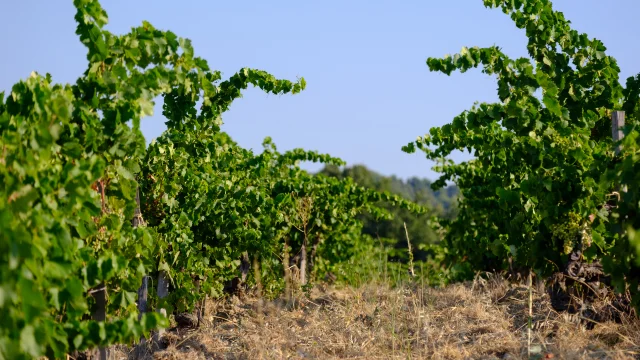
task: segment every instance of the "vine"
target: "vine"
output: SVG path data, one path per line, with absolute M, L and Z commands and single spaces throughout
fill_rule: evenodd
M 381 217 L 389 215 L 372 204 L 381 200 L 419 213 L 427 210 L 387 193 L 378 193 L 356 186 L 351 179 L 340 180 L 311 175 L 299 168 L 299 161 L 310 161 L 342 165 L 341 159 L 300 149 L 280 153 L 268 138 L 260 155 L 240 147 L 221 131 L 222 115 L 250 84 L 272 94 L 298 93 L 307 86 L 302 78 L 295 82 L 280 80 L 261 70 L 243 68 L 226 80 L 203 59 L 196 56 L 190 41 L 145 22 L 120 36 L 104 30 L 109 18 L 97 0 L 74 0 L 78 37 L 87 49 L 87 69 L 74 84 L 54 84 L 51 77 L 34 74 L 15 85 L 7 96 L 0 92 L 0 311 L 0 357 L 13 359 L 62 358 L 72 352 L 136 341 L 170 325 L 163 312 L 138 313 L 137 292 L 144 277 L 160 274 L 159 296 L 149 296 L 147 307 L 168 310 L 168 315 L 191 310 L 205 296 L 221 296 L 225 281 L 235 277 L 242 257 L 266 264 L 277 263 L 288 242 L 299 253 L 304 252 L 307 262 L 296 260 L 298 266 L 312 270 L 320 260 L 346 259 L 356 253 L 350 250 L 359 246 L 356 234 L 362 226 L 354 216 L 365 210 Z M 162 95 L 167 130 L 147 147 L 140 129 L 140 119 L 153 113 L 154 99 Z M 309 199 L 304 226 L 300 228 L 298 199 Z M 291 264 L 281 263 L 282 274 Z M 279 286 L 266 282 L 270 290 Z
M 497 76 L 498 103 L 477 105 L 455 117 L 450 124 L 433 128 L 426 135 L 402 148 L 406 152 L 424 151 L 427 158 L 436 161 L 447 157 L 455 150 L 469 150 L 475 159 L 457 164 L 448 160 L 434 169 L 444 174 L 434 184 L 434 189 L 443 187 L 447 181 L 454 181 L 462 193 L 458 217 L 451 222 L 442 222 L 448 229 L 445 239 L 449 265 L 465 270 L 468 277 L 475 270 L 534 269 L 541 277 L 563 268 L 577 256 L 589 260 L 602 259 L 606 272 L 612 275 L 620 290 L 624 291 L 626 283 L 636 293 L 637 280 L 632 259 L 636 253 L 629 251 L 634 238 L 619 237 L 615 229 L 622 215 L 635 219 L 634 196 L 630 191 L 621 202 L 620 209 L 611 214 L 606 204 L 612 191 L 625 183 L 631 190 L 635 184 L 632 174 L 635 134 L 624 140 L 628 150 L 621 158 L 615 157 L 611 131 L 611 110 L 626 110 L 628 114 L 627 132 L 637 124 L 638 78 L 628 78 L 626 89 L 618 81 L 620 70 L 615 59 L 608 55 L 602 42 L 572 29 L 562 13 L 554 10 L 549 0 L 484 0 L 485 6 L 500 9 L 511 18 L 517 27 L 527 33 L 529 58 L 511 59 L 496 46 L 485 48 L 464 48 L 458 55 L 427 59 L 428 69 L 446 74 L 481 67 L 484 73 Z

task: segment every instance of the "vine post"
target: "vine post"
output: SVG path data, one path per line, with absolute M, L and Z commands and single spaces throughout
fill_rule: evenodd
M 90 293 L 93 297 L 95 301 L 94 310 L 92 315 L 92 319 L 96 321 L 102 322 L 106 322 L 106 308 L 107 302 L 106 298 L 107 288 L 105 283 L 101 282 L 97 288 L 93 289 Z M 98 190 L 102 196 L 101 199 L 101 205 L 103 213 L 105 212 L 105 208 L 106 206 L 104 196 L 105 190 L 103 181 L 98 181 L 96 185 Z M 107 360 L 108 356 L 107 348 L 103 347 L 98 347 L 96 357 L 100 360 Z
M 282 263 L 283 263 L 284 276 L 285 288 L 285 298 L 287 306 L 290 304 L 292 296 L 291 291 L 292 291 L 291 287 L 291 269 L 290 265 L 289 240 L 288 236 L 284 237 L 283 259 Z
M 241 279 L 240 283 L 242 287 L 245 285 L 251 264 L 250 265 L 249 255 L 247 251 L 242 252 L 240 268 L 241 274 Z
M 622 150 L 622 144 L 618 143 L 622 140 L 624 137 L 623 129 L 625 125 L 625 111 L 613 111 L 611 116 L 612 122 L 611 124 L 612 128 L 612 140 L 617 143 L 615 150 L 616 157 L 618 156 Z M 622 223 L 625 219 L 619 219 L 619 223 L 615 225 L 616 230 L 621 237 L 622 236 L 624 227 Z M 627 191 L 626 185 L 622 185 L 622 187 L 616 190 L 623 193 Z M 619 198 L 622 199 L 622 197 Z
M 625 124 L 625 111 L 612 111 L 612 138 L 614 142 L 618 142 L 624 138 L 623 128 Z M 616 155 L 620 154 L 622 144 L 617 144 L 615 151 Z
M 92 316 L 93 320 L 101 322 L 106 322 L 106 284 L 102 283 L 97 287 L 99 288 L 93 290 L 93 296 L 95 300 L 95 309 Z M 97 358 L 100 360 L 107 360 L 108 354 L 107 348 L 103 347 L 99 347 L 97 351 Z
M 148 275 L 145 275 L 142 279 L 141 285 L 138 291 L 138 300 L 137 305 L 139 314 L 138 318 L 139 322 L 142 318 L 143 314 L 147 312 L 148 300 Z M 132 220 L 132 227 L 135 228 L 144 225 L 144 220 L 141 213 L 140 202 L 139 185 L 136 190 L 136 207 L 134 212 L 134 216 Z M 137 358 L 141 357 L 145 350 L 146 339 L 141 335 L 140 342 L 136 348 Z
M 148 276 L 145 275 L 142 280 L 141 286 L 138 291 L 138 303 L 137 305 L 139 313 L 139 321 L 143 314 L 147 312 L 148 296 Z M 133 219 L 132 220 L 132 226 L 135 228 L 144 224 L 144 221 L 141 213 L 140 204 L 139 186 L 136 190 L 136 206 Z
M 309 258 L 309 270 L 310 274 L 309 275 L 311 278 L 315 278 L 316 274 L 315 261 L 315 259 L 317 255 L 317 250 L 322 240 L 322 238 L 320 235 L 316 235 L 313 242 Z
M 157 292 L 158 302 L 162 304 L 162 300 L 166 298 L 169 294 L 169 283 L 168 274 L 164 271 L 160 270 L 158 275 L 157 284 Z M 155 335 L 154 343 L 158 344 L 164 334 L 164 329 L 160 328 Z M 164 307 L 160 307 L 157 311 L 165 317 L 167 317 L 167 312 Z
M 309 231 L 308 227 L 313 205 L 313 198 L 309 197 L 305 197 L 298 200 L 297 206 L 298 226 L 293 225 L 302 233 L 303 238 L 300 250 L 300 263 L 299 261 L 300 268 L 299 279 L 300 285 L 307 285 L 307 270 L 308 266 L 307 259 L 307 248 Z
M 258 298 L 257 305 L 258 322 L 262 327 L 263 323 L 263 316 L 262 305 L 263 301 L 262 284 L 261 272 L 259 259 L 258 254 L 254 254 L 253 259 L 253 265 L 254 275 L 256 286 L 256 294 Z

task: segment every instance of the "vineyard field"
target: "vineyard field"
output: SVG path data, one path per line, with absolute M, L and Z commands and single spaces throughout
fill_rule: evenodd
M 640 339 L 639 323 L 631 321 L 623 324 L 607 323 L 586 332 L 576 316 L 555 312 L 545 294 L 544 286 L 535 289 L 533 299 L 533 346 L 527 347 L 526 331 L 518 331 L 527 327 L 526 313 L 528 293 L 526 286 L 510 284 L 503 279 L 493 278 L 486 282 L 459 283 L 440 288 L 406 285 L 389 287 L 389 283 L 371 282 L 359 287 L 318 286 L 296 308 L 288 308 L 278 301 L 261 301 L 250 294 L 208 304 L 207 325 L 197 330 L 175 328 L 169 331 L 164 349 L 148 353 L 148 359 L 226 359 L 230 358 L 303 359 L 522 359 L 634 359 Z M 119 347 L 116 352 L 123 360 L 131 352 L 131 348 Z
M 434 181 L 381 176 L 361 165 L 348 165 L 337 156 L 301 148 L 281 151 L 271 137 L 265 137 L 260 151 L 243 147 L 222 129 L 225 114 L 249 86 L 279 96 L 296 96 L 307 88 L 306 78 L 280 79 L 263 70 L 244 67 L 227 77 L 199 55 L 190 40 L 145 21 L 121 35 L 108 31 L 108 13 L 98 0 L 73 0 L 77 37 L 86 50 L 86 70 L 74 83 L 58 84 L 52 75 L 34 72 L 0 95 L 0 359 L 158 358 L 291 358 L 632 358 L 640 352 L 640 211 L 640 75 L 620 81 L 620 68 L 602 41 L 580 32 L 547 0 L 482 0 L 485 7 L 504 13 L 526 36 L 528 57 L 512 58 L 499 47 L 463 47 L 458 54 L 427 58 L 427 69 L 447 76 L 477 69 L 497 79 L 498 102 L 476 103 L 445 125 L 434 127 L 397 151 L 422 152 L 441 176 Z M 148 143 L 139 124 L 155 110 L 158 101 L 167 130 Z M 455 163 L 452 153 L 470 151 L 473 159 Z M 302 169 L 302 162 L 323 166 L 316 174 Z

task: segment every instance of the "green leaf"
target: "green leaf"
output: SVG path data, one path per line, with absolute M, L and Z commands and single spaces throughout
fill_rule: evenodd
M 41 356 L 43 352 L 41 347 L 36 339 L 34 327 L 30 325 L 26 325 L 22 329 L 20 333 L 20 349 L 25 353 L 35 358 Z
M 34 321 L 41 316 L 45 308 L 45 300 L 36 283 L 22 276 L 18 281 L 18 286 L 20 290 L 20 297 L 22 300 L 22 308 L 26 321 L 30 323 Z
M 562 108 L 559 103 L 557 99 L 553 96 L 549 95 L 545 93 L 543 96 L 543 102 L 548 110 L 553 114 L 560 117 L 562 116 Z
M 598 232 L 594 231 L 591 233 L 594 244 L 596 244 L 601 251 L 605 251 L 604 250 L 606 246 L 605 242 L 602 236 Z
M 502 188 L 496 188 L 496 193 L 500 198 L 501 199 L 509 203 L 520 203 L 520 196 L 517 192 L 509 190 Z

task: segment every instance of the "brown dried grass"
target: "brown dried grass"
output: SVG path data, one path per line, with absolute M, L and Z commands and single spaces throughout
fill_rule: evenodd
M 497 276 L 464 284 L 457 284 L 438 289 L 416 285 L 393 289 L 379 284 L 368 284 L 356 289 L 319 286 L 312 290 L 309 297 L 288 305 L 281 300 L 266 302 L 251 296 L 241 299 L 234 297 L 208 303 L 207 323 L 196 331 L 176 330 L 168 332 L 166 349 L 146 354 L 148 359 L 424 359 L 527 359 L 528 287 L 511 285 Z M 588 330 L 565 314 L 558 314 L 551 307 L 543 288 L 539 285 L 533 291 L 533 325 L 531 350 L 535 358 L 580 359 L 640 359 L 640 323 L 635 319 L 626 319 L 621 323 L 600 323 L 592 330 Z M 123 349 L 119 358 L 134 358 Z

